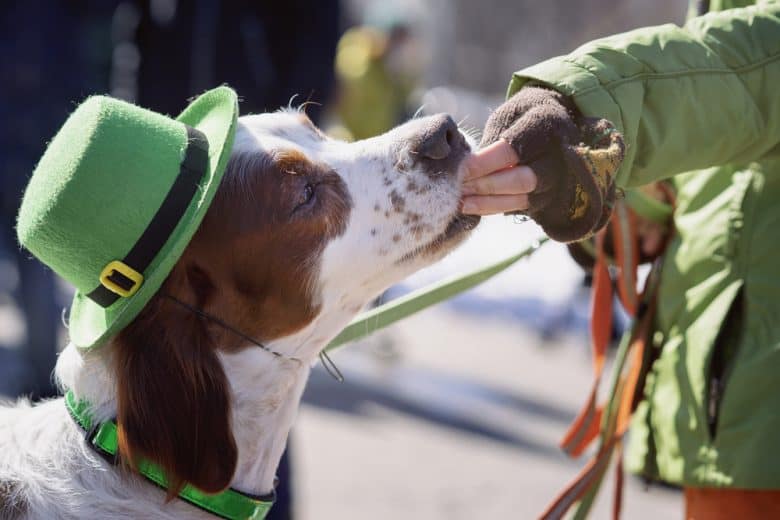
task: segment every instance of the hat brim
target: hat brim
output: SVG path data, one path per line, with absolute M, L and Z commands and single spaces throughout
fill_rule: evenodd
M 203 94 L 193 101 L 176 119 L 199 130 L 206 135 L 209 143 L 209 171 L 201 185 L 200 190 L 195 196 L 168 240 L 145 272 L 144 282 L 136 293 L 128 298 L 122 298 L 107 308 L 102 307 L 77 290 L 71 306 L 69 322 L 69 334 L 71 342 L 79 348 L 87 349 L 99 346 L 125 327 L 134 319 L 162 285 L 194 235 L 207 211 L 220 184 L 232 147 L 235 134 L 238 114 L 237 98 L 235 92 L 227 87 L 219 87 Z

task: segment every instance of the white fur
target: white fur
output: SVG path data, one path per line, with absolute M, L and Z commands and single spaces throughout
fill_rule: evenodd
M 241 117 L 233 152 L 246 153 L 299 149 L 312 160 L 327 164 L 343 178 L 354 203 L 345 233 L 327 244 L 319 260 L 318 276 L 312 283 L 322 309 L 318 316 L 300 331 L 270 343 L 271 349 L 302 360 L 303 364 L 277 358 L 255 347 L 219 355 L 232 390 L 232 428 L 239 450 L 238 464 L 231 487 L 255 494 L 269 493 L 311 366 L 322 348 L 369 302 L 390 285 L 446 254 L 460 240 L 454 239 L 438 250 L 401 262 L 404 256 L 439 237 L 457 211 L 462 173 L 434 180 L 412 167 L 414 151 L 405 146 L 404 136 L 413 133 L 417 120 L 380 137 L 350 144 L 323 138 L 301 122 L 297 113 L 287 112 Z M 70 419 L 61 398 L 33 406 L 26 402 L 0 408 L 0 501 L 4 483 L 14 489 L 25 506 L 28 519 L 145 518 L 208 518 L 212 517 L 178 498 L 165 505 L 164 492 L 142 478 L 108 464 L 84 445 L 82 432 Z M 55 371 L 60 385 L 92 403 L 97 420 L 108 420 L 116 414 L 115 385 L 110 366 L 110 347 L 84 352 L 70 345 L 61 354 Z M 424 232 L 411 233 L 403 215 L 390 211 L 389 192 L 394 189 L 403 194 L 406 207 L 422 216 L 420 221 L 427 225 Z M 431 187 L 426 193 L 410 193 L 405 188 L 410 180 Z

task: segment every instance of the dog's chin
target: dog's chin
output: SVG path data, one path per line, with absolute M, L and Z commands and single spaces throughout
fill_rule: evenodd
M 477 215 L 466 215 L 458 213 L 453 216 L 443 232 L 428 242 L 403 255 L 397 263 L 404 264 L 417 261 L 433 262 L 441 258 L 451 251 L 466 239 L 472 231 L 476 228 L 482 218 Z

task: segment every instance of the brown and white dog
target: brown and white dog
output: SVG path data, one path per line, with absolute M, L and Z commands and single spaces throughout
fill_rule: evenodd
M 302 112 L 289 111 L 240 117 L 232 155 L 216 198 L 196 235 L 159 292 L 131 324 L 102 348 L 83 352 L 70 345 L 62 352 L 55 371 L 60 385 L 93 404 L 93 416 L 99 421 L 117 418 L 122 458 L 146 457 L 166 469 L 175 487 L 186 481 L 209 493 L 229 487 L 259 496 L 272 490 L 276 471 L 312 364 L 322 348 L 369 302 L 390 285 L 447 254 L 476 226 L 478 218 L 459 215 L 460 186 L 470 146 L 451 118 L 442 115 L 416 119 L 379 137 L 354 143 L 337 142 L 321 133 Z M 0 408 L 0 517 L 35 519 L 135 518 L 209 518 L 208 514 L 178 499 L 166 503 L 166 493 L 126 468 L 111 466 L 88 448 L 60 398 L 33 407 L 26 403 Z M 276 356 L 161 295 L 166 293 L 221 320 L 284 356 Z

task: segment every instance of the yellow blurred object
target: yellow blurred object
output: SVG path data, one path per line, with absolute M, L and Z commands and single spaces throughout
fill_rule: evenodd
M 358 79 L 367 73 L 372 61 L 381 60 L 387 44 L 387 40 L 384 34 L 377 30 L 369 28 L 355 28 L 347 31 L 338 43 L 336 61 L 336 72 L 339 77 L 354 79 Z
M 336 75 L 340 85 L 340 94 L 336 109 L 337 114 L 345 130 L 356 140 L 368 138 L 382 133 L 394 127 L 404 116 L 407 99 L 413 83 L 412 77 L 399 73 L 390 73 L 386 61 L 392 49 L 387 35 L 378 29 L 362 26 L 350 29 L 343 35 L 338 45 L 335 63 Z

